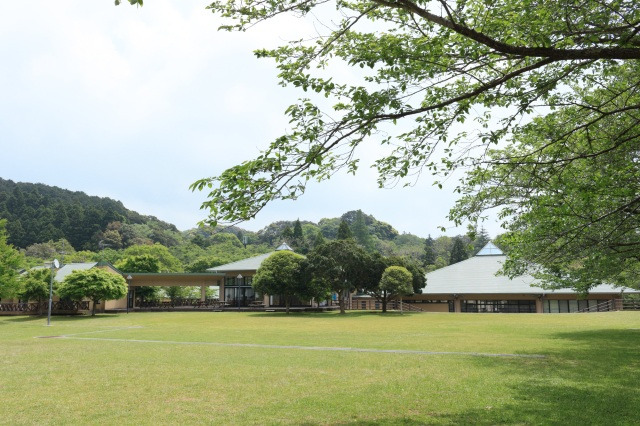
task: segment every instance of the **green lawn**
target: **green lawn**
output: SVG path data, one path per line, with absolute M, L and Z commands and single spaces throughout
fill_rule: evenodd
M 53 317 L 51 327 L 46 327 L 46 318 L 0 317 L 0 424 L 84 424 L 88 423 L 167 424 L 425 424 L 631 424 L 640 422 L 640 312 L 548 315 L 520 314 L 386 314 L 351 312 L 344 316 L 334 313 L 288 315 L 269 313 L 139 313 L 85 317 Z M 453 353 L 441 354 L 339 351 L 280 348 L 275 345 L 345 348 L 389 349 Z M 481 356 L 475 354 L 541 355 L 545 357 Z M 34 337 L 68 335 L 67 339 Z

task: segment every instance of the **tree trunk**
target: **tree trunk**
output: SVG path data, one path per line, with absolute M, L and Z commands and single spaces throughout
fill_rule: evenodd
M 92 310 L 92 314 L 90 315 L 95 316 L 96 314 L 96 306 L 98 301 L 94 300 L 93 303 Z
M 382 313 L 386 313 L 387 311 L 387 303 L 388 301 L 387 294 L 386 290 L 384 290 L 382 296 Z
M 345 297 L 346 290 L 344 290 L 339 293 L 339 298 L 340 314 L 346 314 L 345 301 L 346 298 Z
M 286 314 L 288 315 L 290 312 L 290 297 L 287 297 L 286 300 Z

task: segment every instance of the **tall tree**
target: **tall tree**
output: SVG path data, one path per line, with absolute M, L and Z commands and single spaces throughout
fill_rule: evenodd
M 304 278 L 305 258 L 298 254 L 288 251 L 283 250 L 276 252 L 263 261 L 253 277 L 252 286 L 259 294 L 279 295 L 284 298 L 286 307 L 286 313 L 289 314 L 292 298 L 304 296 L 306 283 Z
M 364 215 L 362 210 L 357 210 L 355 219 L 351 227 L 353 235 L 356 240 L 365 250 L 370 251 L 374 251 L 374 244 L 368 228 L 366 224 Z
M 353 235 L 350 228 L 348 223 L 344 220 L 341 220 L 339 228 L 337 234 L 337 239 L 340 240 L 349 240 L 353 239 Z
M 318 230 L 314 241 L 313 246 L 314 249 L 319 246 L 325 243 L 325 239 L 321 230 Z
M 423 263 L 425 267 L 435 264 L 437 257 L 434 240 L 429 234 L 427 239 L 425 241 L 423 259 Z
M 475 169 L 465 182 L 463 190 L 467 194 L 451 213 L 455 220 L 470 216 L 476 219 L 487 209 L 498 209 L 504 219 L 502 225 L 507 231 L 501 239 L 510 256 L 503 271 L 511 276 L 528 272 L 553 287 L 571 287 L 585 293 L 592 287 L 603 282 L 634 287 L 638 286 L 637 274 L 640 269 L 640 155 L 638 151 L 640 144 L 640 92 L 637 86 L 628 88 L 628 83 L 640 76 L 640 61 L 635 63 L 619 63 L 616 69 L 617 84 L 602 85 L 595 76 L 583 82 L 572 103 L 526 125 L 516 135 L 513 143 L 501 149 L 490 151 L 489 169 Z
M 7 242 L 8 236 L 6 229 L 7 219 L 0 219 L 0 297 L 6 297 L 14 294 L 18 286 L 18 268 L 23 264 L 23 259 L 19 252 L 11 245 Z
M 88 270 L 77 270 L 68 275 L 58 289 L 58 293 L 61 298 L 68 298 L 72 300 L 81 300 L 88 297 L 93 303 L 92 312 L 92 316 L 95 316 L 96 310 L 96 305 L 102 300 L 110 300 L 122 298 L 126 296 L 128 287 L 126 281 L 121 275 L 113 273 L 97 268 L 93 268 Z
M 345 314 L 345 302 L 351 292 L 364 286 L 369 276 L 366 266 L 367 253 L 351 239 L 328 242 L 314 249 L 308 256 L 310 272 L 314 279 L 321 280 L 333 292 L 338 294 L 338 300 L 341 314 Z
M 468 258 L 468 255 L 465 248 L 465 245 L 461 238 L 457 237 L 454 240 L 453 246 L 451 251 L 449 264 L 457 263 Z

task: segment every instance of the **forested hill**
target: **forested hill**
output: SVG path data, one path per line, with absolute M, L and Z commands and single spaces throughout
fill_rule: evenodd
M 7 227 L 9 242 L 18 247 L 23 248 L 35 243 L 65 239 L 77 250 L 97 248 L 108 230 L 107 225 L 114 222 L 126 225 L 143 225 L 158 237 L 178 231 L 175 226 L 151 216 L 143 216 L 136 212 L 126 209 L 122 203 L 113 199 L 90 196 L 82 192 L 75 192 L 42 184 L 18 183 L 0 178 L 0 217 L 8 220 Z M 154 238 L 151 240 L 161 240 L 161 238 Z

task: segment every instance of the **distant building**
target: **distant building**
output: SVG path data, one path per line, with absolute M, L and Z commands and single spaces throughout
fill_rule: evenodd
M 576 312 L 608 300 L 621 298 L 622 293 L 640 293 L 640 291 L 603 284 L 591 289 L 584 300 L 572 289 L 547 290 L 538 286 L 538 281 L 530 275 L 519 276 L 512 279 L 497 274 L 506 259 L 506 255 L 490 241 L 474 257 L 426 274 L 427 280 L 423 293 L 404 298 L 405 302 L 411 303 L 425 311 L 444 312 L 551 313 Z

